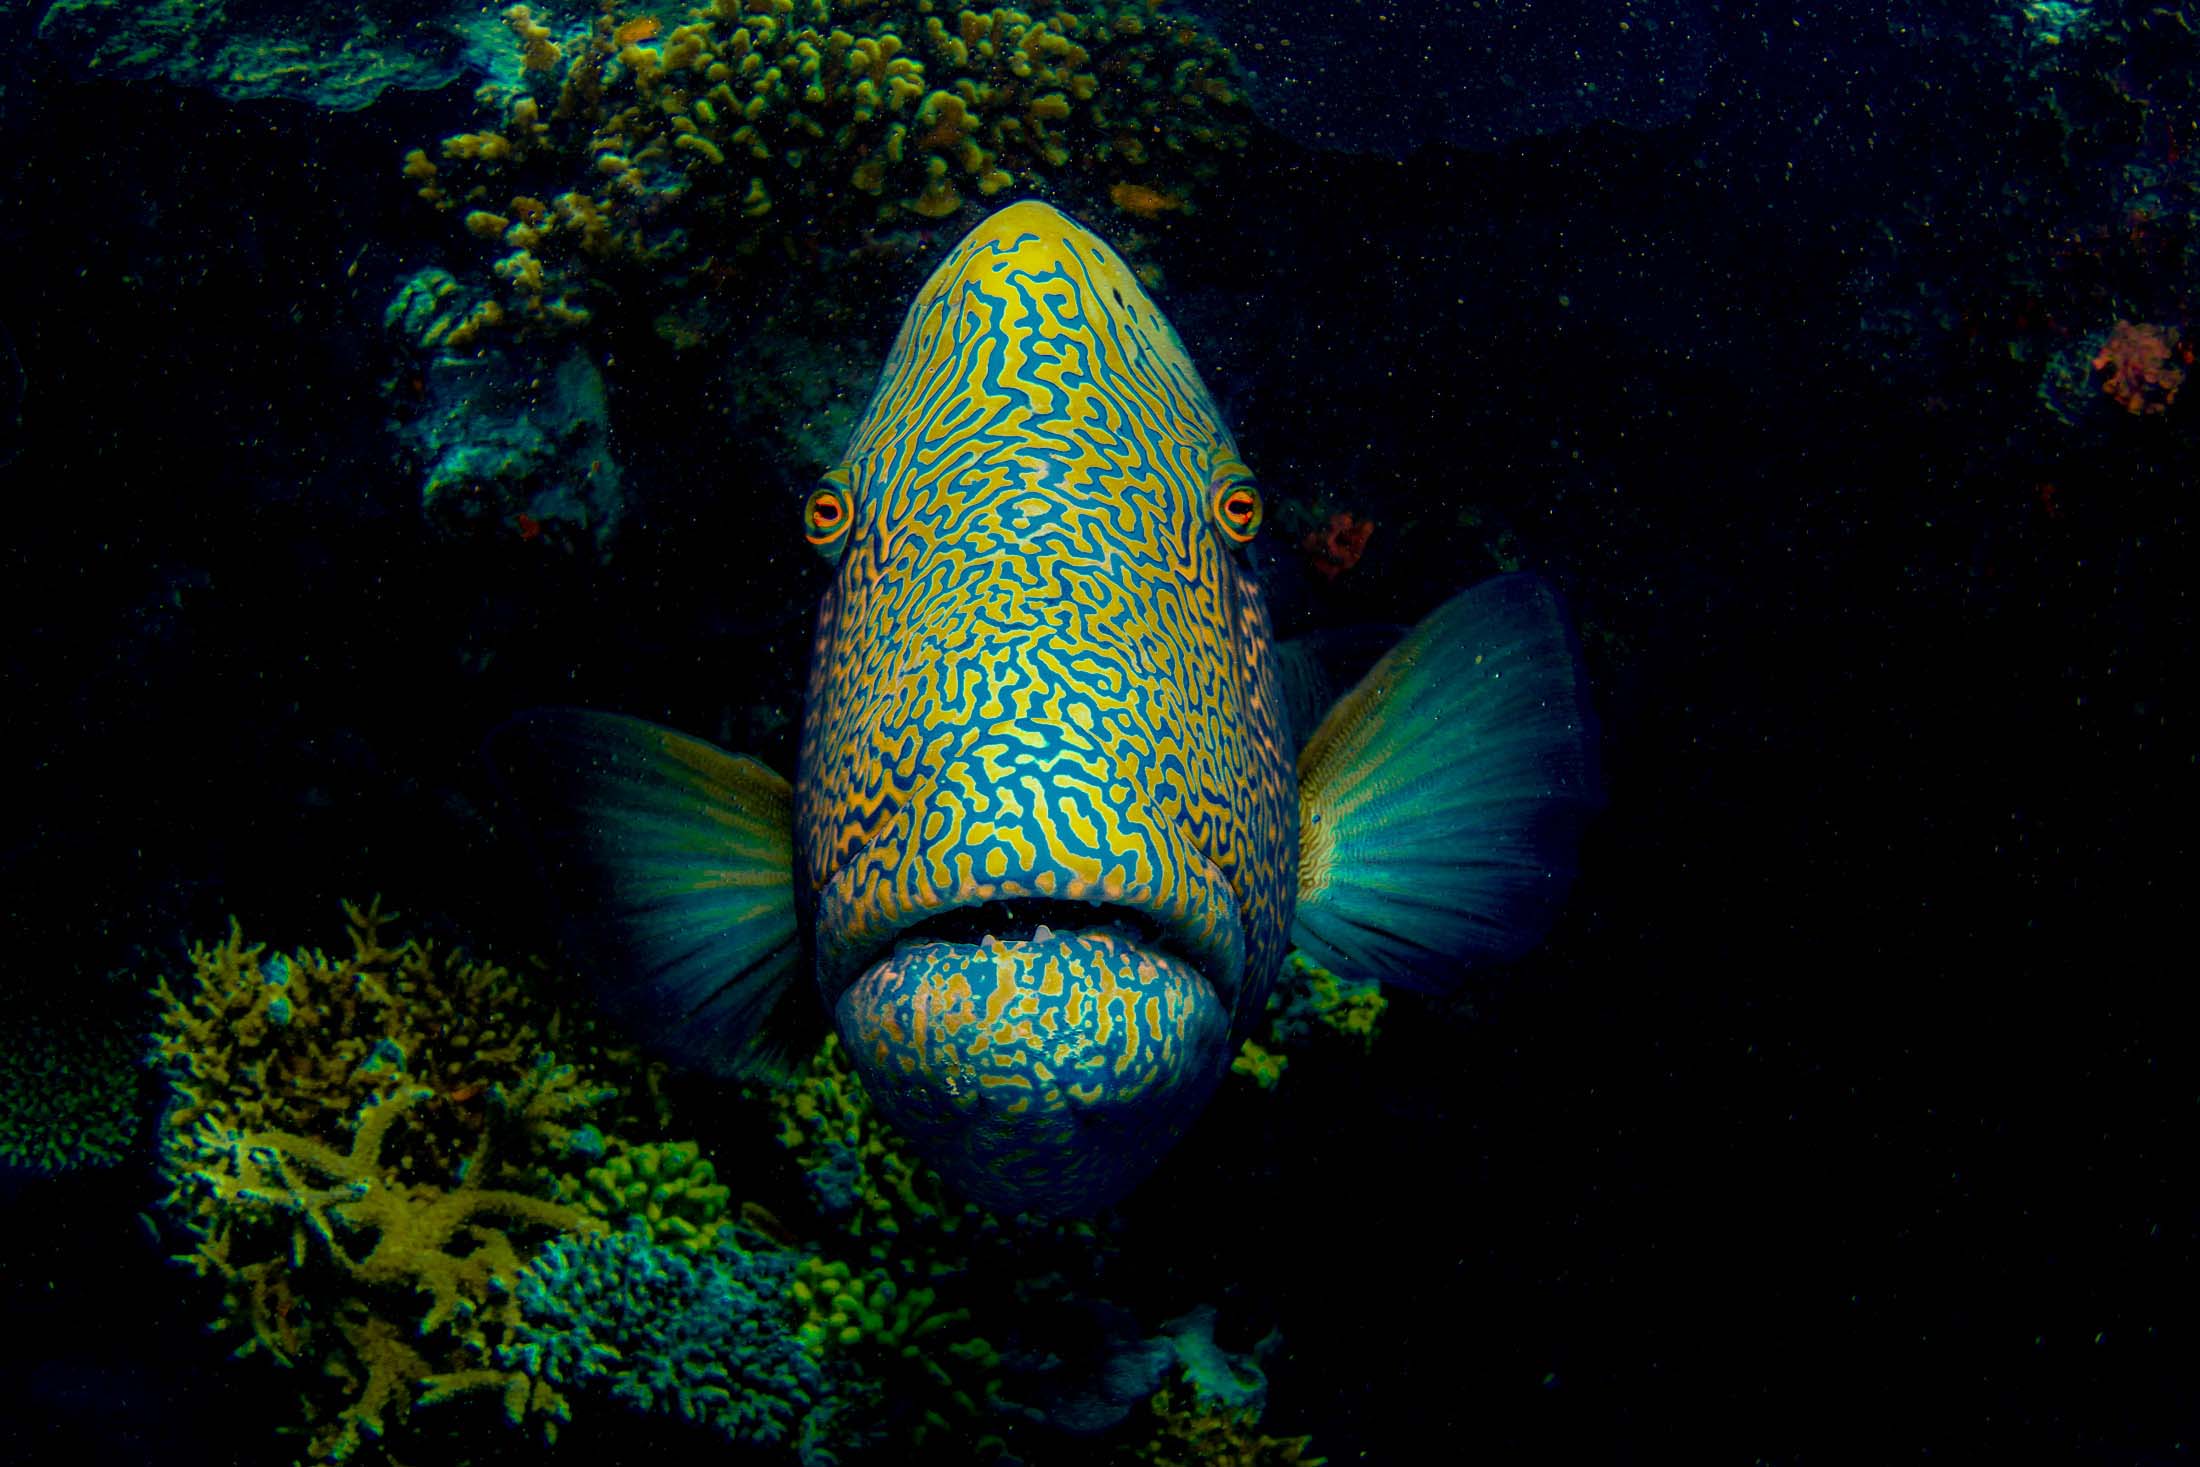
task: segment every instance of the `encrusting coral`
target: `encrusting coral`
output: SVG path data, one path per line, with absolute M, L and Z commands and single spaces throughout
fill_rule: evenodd
M 106 991 L 111 986 L 78 977 L 58 992 L 18 997 L 0 1019 L 0 1165 L 50 1172 L 111 1165 L 127 1154 L 143 1122 L 140 1056 L 144 1043 L 137 1007 Z
M 776 240 L 781 264 L 818 244 L 852 249 L 867 230 L 943 221 L 970 203 L 1072 183 L 1096 207 L 1108 202 L 1142 220 L 1185 208 L 1222 160 L 1244 149 L 1251 132 L 1234 59 L 1195 22 L 1147 0 L 1038 11 L 958 6 L 936 0 L 709 0 L 672 29 L 612 2 L 585 32 L 561 36 L 522 5 L 505 16 L 524 54 L 521 88 L 483 90 L 502 115 L 494 126 L 409 153 L 402 169 L 421 195 L 493 250 L 505 300 L 461 327 L 567 328 L 590 320 L 592 285 L 607 279 L 659 287 L 717 280 Z

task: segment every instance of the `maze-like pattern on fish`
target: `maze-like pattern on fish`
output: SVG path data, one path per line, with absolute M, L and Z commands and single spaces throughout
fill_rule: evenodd
M 853 517 L 835 581 L 820 608 L 804 732 L 799 851 L 818 908 L 821 963 L 829 990 L 852 979 L 896 932 L 935 912 L 997 899 L 1101 900 L 1153 914 L 1213 973 L 1242 951 L 1238 1028 L 1258 1013 L 1283 952 L 1295 887 L 1298 816 L 1265 609 L 1248 573 L 1211 517 L 1212 486 L 1245 470 L 1177 336 L 1113 250 L 1045 205 L 1022 204 L 994 216 L 944 262 L 911 306 L 873 404 L 837 471 Z

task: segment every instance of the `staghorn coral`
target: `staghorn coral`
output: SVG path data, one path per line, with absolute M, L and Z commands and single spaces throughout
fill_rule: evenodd
M 870 229 L 948 219 L 969 202 L 1061 186 L 1144 217 L 1190 207 L 1197 190 L 1250 136 L 1233 58 L 1194 23 L 1148 0 L 1031 12 L 1005 7 L 959 9 L 930 0 L 712 0 L 667 32 L 612 3 L 586 32 L 561 36 L 521 5 L 505 17 L 525 55 L 522 85 L 485 91 L 501 111 L 496 125 L 408 153 L 403 170 L 421 194 L 494 252 L 489 271 L 504 284 L 498 324 L 550 329 L 584 324 L 599 287 L 649 287 L 678 299 L 775 246 L 782 263 L 821 239 L 846 248 Z
M 191 980 L 157 985 L 156 1055 L 169 1079 L 172 1100 L 159 1128 L 159 1163 L 172 1188 L 163 1209 L 189 1245 L 177 1260 L 223 1286 L 221 1328 L 242 1333 L 238 1355 L 262 1353 L 279 1365 L 315 1365 L 301 1392 L 313 1459 L 346 1460 L 378 1441 L 416 1406 L 492 1390 L 513 1420 L 533 1412 L 549 1432 L 566 1409 L 553 1387 L 491 1364 L 493 1347 L 512 1316 L 501 1291 L 545 1234 L 602 1229 L 592 1213 L 557 1199 L 551 1177 L 564 1159 L 602 1144 L 599 1119 L 646 1124 L 657 1115 L 652 1073 L 629 1053 L 604 1047 L 588 1022 L 571 1017 L 549 974 L 522 981 L 506 969 L 414 941 L 391 947 L 381 906 L 346 906 L 352 955 L 339 961 L 311 949 L 284 956 L 245 942 L 235 923 L 224 943 L 194 949 Z M 553 1042 L 586 1062 L 558 1063 Z

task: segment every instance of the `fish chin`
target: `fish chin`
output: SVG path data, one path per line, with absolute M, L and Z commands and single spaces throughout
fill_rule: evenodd
M 834 1009 L 840 1036 L 876 1104 L 960 1192 L 997 1211 L 1060 1216 L 1090 1213 L 1123 1196 L 1147 1174 L 1206 1105 L 1226 1060 L 1230 1015 L 1211 985 L 1185 961 L 1109 925 L 1056 932 L 1041 924 L 1025 938 L 910 943 L 874 964 L 842 993 Z

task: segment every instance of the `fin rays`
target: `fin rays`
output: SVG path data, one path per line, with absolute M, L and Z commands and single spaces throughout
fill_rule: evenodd
M 1454 597 L 1413 630 L 1332 709 L 1300 755 L 1302 854 L 1295 941 L 1326 966 L 1419 988 L 1447 988 L 1466 964 L 1518 957 L 1542 938 L 1571 882 L 1580 821 L 1597 802 L 1593 738 L 1579 662 L 1553 592 L 1532 575 L 1501 576 Z
M 820 1023 L 807 993 L 792 993 L 802 969 L 793 869 L 791 791 L 784 780 L 759 763 L 641 720 L 580 709 L 525 713 L 492 735 L 490 755 L 535 832 L 548 876 L 575 945 L 598 971 L 605 1004 L 656 1049 L 722 1075 L 750 1078 L 785 1072 L 795 1035 Z

